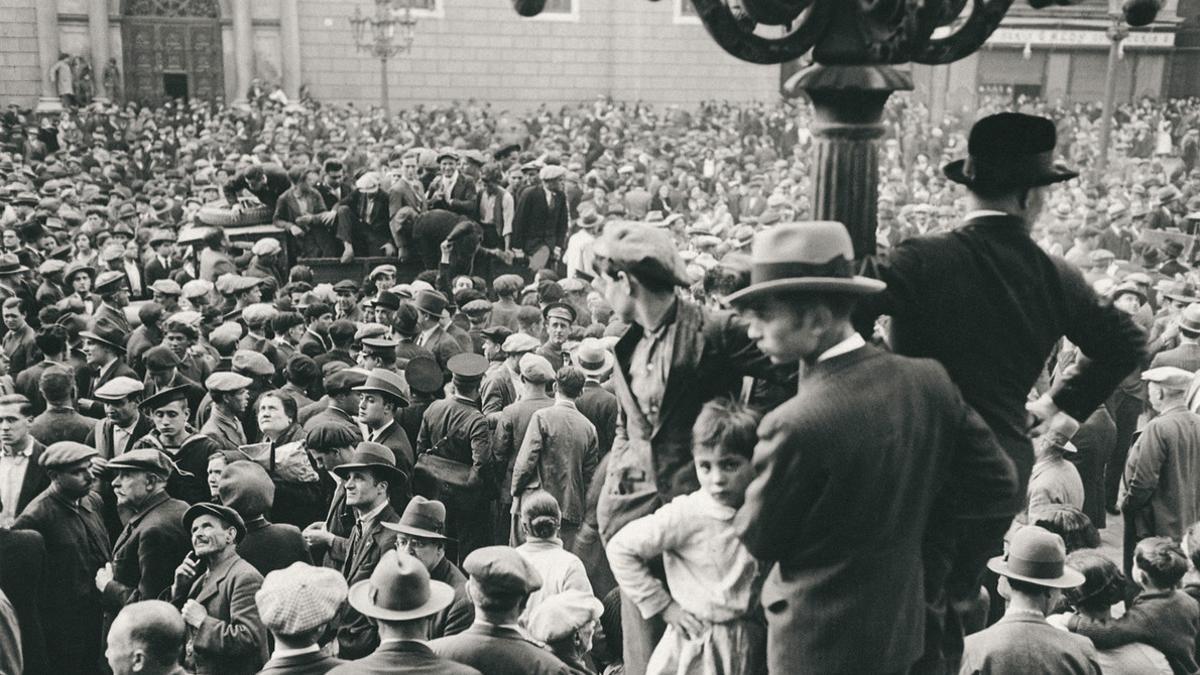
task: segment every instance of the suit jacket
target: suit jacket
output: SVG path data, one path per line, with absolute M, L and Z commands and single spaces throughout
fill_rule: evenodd
M 445 209 L 477 221 L 479 217 L 477 189 L 473 180 L 460 172 L 450 192 L 449 200 L 443 198 L 441 191 L 443 180 L 442 176 L 435 177 L 429 186 L 426 198 L 426 204 L 428 209 Z
M 85 444 L 97 423 L 95 419 L 89 418 L 79 414 L 74 408 L 51 408 L 38 415 L 32 422 L 29 433 L 45 446 L 51 445 L 57 442 L 67 440 Z
M 34 341 L 35 331 L 27 325 L 20 330 L 15 332 L 11 331 L 5 334 L 2 340 L 4 350 L 9 357 L 9 373 L 19 373 L 39 360 L 40 353 Z
M 425 200 L 423 191 L 418 183 L 416 188 L 398 176 L 392 183 L 387 193 L 390 218 L 390 228 L 394 239 L 406 247 L 411 243 L 412 229 L 412 224 L 416 217 L 425 210 Z
M 382 526 L 382 522 L 399 522 L 399 516 L 390 505 L 382 510 L 372 523 L 370 529 L 356 538 L 352 535 L 341 571 L 348 584 L 352 586 L 359 581 L 369 579 L 382 554 L 395 546 L 396 532 Z M 352 659 L 361 658 L 371 653 L 379 644 L 379 636 L 375 623 L 347 605 L 343 610 L 337 633 L 340 656 Z
M 628 521 L 647 514 L 677 496 L 699 489 L 692 461 L 691 427 L 704 403 L 720 396 L 737 396 L 746 375 L 776 380 L 789 377 L 781 368 L 775 370 L 747 336 L 745 328 L 730 312 L 714 312 L 682 297 L 676 303 L 674 337 L 670 353 L 670 366 L 660 410 L 654 420 L 644 415 L 628 384 L 632 353 L 645 332 L 639 324 L 630 325 L 615 347 L 617 362 L 612 378 L 621 412 L 596 515 L 602 535 L 607 539 Z
M 171 273 L 181 268 L 180 262 L 172 258 L 168 261 L 168 266 L 164 266 L 156 255 L 151 257 L 144 265 L 144 278 L 147 289 L 157 281 L 170 278 Z
M 76 375 L 77 386 L 79 381 L 78 374 L 69 363 L 54 362 L 42 360 L 15 374 L 14 379 L 14 386 L 16 393 L 20 393 L 30 400 L 32 413 L 39 414 L 46 409 L 46 403 L 39 389 L 40 376 L 46 369 L 52 366 L 64 367 Z
M 390 675 L 398 673 L 417 675 L 480 675 L 480 671 L 471 667 L 437 655 L 424 643 L 412 641 L 391 641 L 378 647 L 371 655 L 335 668 L 330 673 L 348 675 Z
M 466 577 L 446 556 L 430 572 L 431 579 L 449 584 L 454 590 L 454 598 L 452 603 L 434 615 L 430 624 L 429 639 L 433 639 L 458 634 L 468 629 L 474 621 L 474 606 L 466 591 Z
M 927 530 L 948 531 L 959 521 L 1007 523 L 1019 505 L 1014 467 L 980 417 L 966 405 L 943 368 L 935 362 L 895 356 L 867 345 L 814 364 L 800 382 L 797 395 L 767 415 L 759 426 L 754 465 L 756 477 L 734 522 L 748 550 L 762 561 L 777 561 L 761 592 L 770 630 L 769 655 L 771 672 L 870 673 L 882 664 L 903 670 L 923 653 L 925 596 L 923 547 Z
M 447 364 L 450 359 L 464 351 L 460 343 L 442 327 L 438 326 L 427 338 L 417 337 L 420 346 L 430 351 L 433 355 L 443 373 L 444 381 L 448 382 L 451 379 Z
M 94 321 L 106 320 L 119 327 L 128 334 L 131 330 L 128 319 L 123 311 L 106 303 L 102 302 L 96 307 L 94 314 Z
M 482 411 L 494 421 L 496 415 L 503 411 L 503 409 L 517 400 L 518 393 L 507 364 L 502 361 L 490 367 L 484 376 L 480 389 L 481 393 Z
M 492 455 L 498 476 L 503 469 L 503 475 L 501 480 L 500 500 L 502 504 L 511 504 L 514 467 L 519 452 L 526 436 L 531 418 L 536 411 L 552 406 L 555 399 L 545 396 L 534 398 L 522 398 L 505 407 L 496 420 L 492 443 Z
M 1178 367 L 1193 373 L 1200 369 L 1200 344 L 1189 341 L 1180 344 L 1174 348 L 1160 352 L 1153 357 L 1150 367 L 1155 368 L 1165 366 Z
M 396 458 L 396 466 L 411 480 L 415 460 L 414 451 L 402 426 L 398 422 L 392 421 L 383 431 L 383 435 L 373 439 L 374 442 L 382 444 L 392 450 Z M 405 488 L 401 491 L 407 491 L 407 486 L 392 486 L 396 488 Z
M 1100 675 L 1101 671 L 1095 649 L 1088 639 L 1053 627 L 1043 619 L 1031 616 L 1015 615 L 1005 617 L 991 627 L 966 637 L 960 675 L 1006 675 L 1012 673 L 1039 673 L 1045 675 Z
M 1011 215 L 975 217 L 954 231 L 910 238 L 897 245 L 885 260 L 876 265 L 875 276 L 889 284 L 884 292 L 864 298 L 860 304 L 861 328 L 868 329 L 879 314 L 891 315 L 892 348 L 901 355 L 934 358 L 943 364 L 969 404 L 983 417 L 1016 463 L 1021 484 L 1020 501 L 1033 464 L 1033 451 L 1026 432 L 1026 398 L 1060 338 L 1065 336 L 1089 358 L 1079 363 L 1077 372 L 1056 382 L 1049 392 L 1058 407 L 1076 419 L 1085 419 L 1145 357 L 1145 335 L 1128 314 L 1100 300 L 1075 267 L 1046 253 L 1030 238 L 1025 222 Z
M 600 456 L 606 455 L 611 449 L 615 433 L 619 411 L 619 404 L 615 395 L 603 387 L 597 382 L 588 380 L 585 384 L 583 391 L 575 401 L 577 409 L 592 422 L 596 429 L 598 437 Z
M 249 520 L 246 524 L 246 534 L 243 539 L 237 546 L 237 553 L 244 560 L 249 563 L 264 577 L 272 571 L 286 568 L 296 562 L 312 563 L 299 528 L 293 525 L 277 524 L 269 522 L 262 515 Z
M 556 401 L 554 405 L 535 411 L 532 415 L 514 464 L 511 491 L 515 498 L 534 488 L 543 489 L 555 497 L 560 505 L 562 521 L 582 525 L 585 512 L 586 492 L 599 461 L 598 440 L 594 425 L 569 401 Z
M 297 346 L 298 351 L 311 357 L 315 357 L 324 353 L 332 348 L 332 344 L 327 336 L 321 335 L 315 332 L 310 328 L 302 335 Z
M 53 583 L 46 586 L 46 599 L 42 618 L 47 640 L 54 648 L 49 653 L 49 661 L 56 673 L 92 673 L 103 652 L 99 638 L 102 630 L 103 616 L 99 593 L 94 581 L 96 571 L 111 559 L 111 546 L 101 513 L 102 498 L 94 492 L 84 496 L 77 507 L 55 491 L 46 490 L 26 508 L 13 525 L 13 529 L 36 531 L 44 540 L 47 554 L 44 571 Z M 6 569 L 0 572 L 7 576 L 13 571 Z
M 1181 406 L 1163 412 L 1148 423 L 1129 451 L 1119 503 L 1121 510 L 1132 518 L 1138 539 L 1150 536 L 1168 536 L 1179 540 L 1188 526 L 1200 519 L 1200 493 L 1194 488 L 1200 480 L 1200 416 Z
M 113 578 L 102 591 L 102 602 L 107 618 L 112 619 L 125 605 L 142 600 L 156 599 L 172 585 L 176 568 L 190 550 L 190 536 L 183 529 L 182 518 L 188 507 L 187 503 L 170 497 L 164 492 L 160 492 L 131 517 L 113 545 Z
M 387 195 L 377 191 L 372 197 L 369 211 L 364 219 L 363 209 L 368 196 L 355 189 L 346 202 L 346 210 L 350 215 L 352 226 L 352 242 L 357 255 L 376 255 L 383 244 L 393 244 Z
M 548 650 L 543 648 L 515 629 L 477 622 L 464 632 L 453 636 L 440 638 L 429 643 L 430 648 L 438 655 L 461 664 L 465 664 L 491 675 L 569 675 L 572 670 Z
M 47 553 L 42 536 L 36 531 L 0 529 L 0 590 L 9 600 L 18 620 L 24 667 L 23 673 L 29 675 L 48 675 L 54 671 L 50 671 L 43 623 L 47 597 L 46 574 Z M 66 675 L 58 671 L 55 675 Z
M 268 657 L 268 641 L 267 632 L 261 620 L 254 597 L 262 584 L 263 576 L 251 565 L 235 554 L 206 571 L 195 580 L 187 591 L 176 587 L 173 602 L 180 610 L 188 599 L 203 605 L 208 614 L 198 629 L 188 625 L 185 651 L 193 657 L 195 675 L 251 675 L 258 672 Z
M 1115 259 L 1120 260 L 1131 260 L 1131 238 L 1127 233 L 1123 232 L 1119 234 L 1113 231 L 1111 227 L 1106 227 L 1100 235 L 1098 239 L 1098 249 L 1108 250 L 1114 254 Z
M 565 249 L 569 217 L 566 196 L 560 191 L 553 192 L 553 205 L 548 204 L 546 191 L 541 185 L 523 192 L 518 200 L 514 216 L 511 246 L 529 253 L 533 247 L 542 244 Z
M 349 662 L 337 658 L 326 656 L 318 651 L 304 654 L 271 658 L 259 672 L 259 675 L 324 675 L 338 666 Z

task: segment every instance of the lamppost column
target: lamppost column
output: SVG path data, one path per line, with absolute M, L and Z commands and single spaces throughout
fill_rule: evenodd
M 97 100 L 106 101 L 111 92 L 106 92 L 103 74 L 109 59 L 109 29 L 108 0 L 90 0 L 88 7 L 88 18 L 89 40 L 91 47 L 94 95 Z
M 854 244 L 855 256 L 860 259 L 875 252 L 877 219 L 878 179 L 878 140 L 884 133 L 882 115 L 885 102 L 894 91 L 912 90 L 913 84 L 908 75 L 890 66 L 830 66 L 816 65 L 802 73 L 796 82 L 797 87 L 808 95 L 815 112 L 813 166 L 815 175 L 812 187 L 811 200 L 814 219 L 839 221 L 847 227 Z
M 253 32 L 250 0 L 231 0 L 232 4 L 234 47 L 234 53 L 236 68 L 236 88 L 234 98 L 235 103 L 247 103 L 246 95 L 253 78 Z
M 51 71 L 58 59 L 60 49 L 57 2 L 44 1 L 35 3 L 36 11 L 36 33 L 39 58 L 38 63 L 41 73 L 41 90 L 37 108 L 38 112 L 56 112 L 62 109 Z
M 390 100 L 388 74 L 388 58 L 384 56 L 380 58 L 381 66 L 381 104 L 385 114 L 390 117 Z
M 1102 181 L 1107 168 L 1112 129 L 1112 120 L 1115 104 L 1115 94 L 1117 70 L 1119 65 L 1120 49 L 1120 44 L 1128 33 L 1121 14 L 1114 6 L 1115 2 L 1110 0 L 1110 17 L 1112 22 L 1107 32 L 1110 42 L 1105 83 L 1099 152 L 1097 163 L 1097 174 L 1096 179 Z

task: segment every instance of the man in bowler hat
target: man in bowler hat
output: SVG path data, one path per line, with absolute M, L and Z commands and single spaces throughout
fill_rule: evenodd
M 860 304 L 861 329 L 867 330 L 881 313 L 891 316 L 891 344 L 896 353 L 941 361 L 969 405 L 980 414 L 1016 465 L 1020 488 L 1009 507 L 1018 510 L 1033 464 L 1033 450 L 1028 435 L 1030 414 L 1042 427 L 1060 411 L 1083 421 L 1144 358 L 1145 336 L 1128 315 L 1100 299 L 1075 267 L 1041 250 L 1029 233 L 1043 209 L 1048 186 L 1075 178 L 1079 174 L 1053 162 L 1057 134 L 1051 120 L 1018 113 L 1001 113 L 979 120 L 970 131 L 967 158 L 948 163 L 943 170 L 948 179 L 966 186 L 970 206 L 963 225 L 953 231 L 914 237 L 897 244 L 872 273 L 888 287 Z M 1087 357 L 1073 373 L 1055 382 L 1052 388 L 1027 406 L 1027 396 L 1043 370 L 1050 354 L 1064 335 Z M 957 567 L 963 573 L 950 579 L 951 600 L 976 596 L 983 559 Z M 944 541 L 930 548 L 948 556 L 966 537 L 998 542 L 997 534 L 972 525 L 966 532 L 945 531 Z M 949 628 L 942 654 L 953 660 L 962 640 Z M 937 661 L 940 655 L 931 649 L 930 660 Z M 931 637 L 931 647 L 942 639 Z

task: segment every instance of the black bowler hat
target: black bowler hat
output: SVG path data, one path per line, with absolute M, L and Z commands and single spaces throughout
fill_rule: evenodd
M 1018 188 L 1039 187 L 1076 178 L 1079 174 L 1053 159 L 1056 142 L 1056 129 L 1053 122 L 1046 118 L 1018 113 L 1003 112 L 983 118 L 972 127 L 968 142 L 968 157 L 948 163 L 943 168 L 944 175 L 952 181 L 971 187 Z

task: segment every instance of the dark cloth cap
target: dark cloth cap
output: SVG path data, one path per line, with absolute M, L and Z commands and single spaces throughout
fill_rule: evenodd
M 163 345 L 159 345 L 147 350 L 143 356 L 143 363 L 148 370 L 163 370 L 178 367 L 181 362 L 174 352 L 169 348 Z
M 643 224 L 629 221 L 618 221 L 609 225 L 595 242 L 593 250 L 597 257 L 621 270 L 629 272 L 638 277 L 663 283 L 686 287 L 690 285 L 689 275 L 669 232 Z
M 306 445 L 310 450 L 319 451 L 327 451 L 339 448 L 353 447 L 362 441 L 360 434 L 353 428 L 346 424 L 330 422 L 319 423 L 306 433 Z
M 393 329 L 400 335 L 410 337 L 418 335 L 420 332 L 418 325 L 419 316 L 418 311 L 412 303 L 401 303 L 393 319 Z
M 244 519 L 250 520 L 267 513 L 273 504 L 275 492 L 275 485 L 266 469 L 253 461 L 239 460 L 227 464 L 218 480 L 218 493 L 222 504 L 234 510 Z
M 430 394 L 438 392 L 443 386 L 443 376 L 440 368 L 434 359 L 424 356 L 418 356 L 409 360 L 404 370 L 408 386 L 414 391 Z
M 512 330 L 505 326 L 491 326 L 481 330 L 480 333 L 483 337 L 501 346 L 507 338 L 513 334 Z
M 297 353 L 291 356 L 288 360 L 286 366 L 286 375 L 288 379 L 299 384 L 308 384 L 316 380 L 320 375 L 320 368 L 312 358 L 304 354 Z
M 469 554 L 463 562 L 463 568 L 478 585 L 486 595 L 513 596 L 524 597 L 542 587 L 541 575 L 516 549 L 506 546 L 488 546 L 476 550 Z
M 375 306 L 395 311 L 399 309 L 401 304 L 401 299 L 399 295 L 390 291 L 381 291 L 375 301 Z
M 341 319 L 334 322 L 329 329 L 329 337 L 336 343 L 342 344 L 351 341 L 357 331 L 357 327 L 353 321 Z
M 193 505 L 186 511 L 182 518 L 184 530 L 190 535 L 190 528 L 195 520 L 204 515 L 214 516 L 236 530 L 235 543 L 240 543 L 246 532 L 245 522 L 235 510 L 227 506 L 205 502 L 201 502 Z
M 367 378 L 367 374 L 359 370 L 351 368 L 345 368 L 334 373 L 326 377 L 325 386 L 327 393 L 338 393 L 350 391 L 355 387 L 360 386 L 366 382 Z

